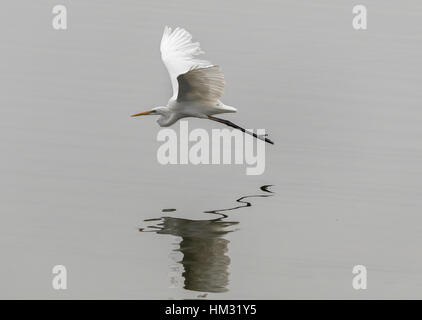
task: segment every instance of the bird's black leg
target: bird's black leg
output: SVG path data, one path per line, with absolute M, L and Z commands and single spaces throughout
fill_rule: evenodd
M 265 137 L 268 135 L 260 136 L 241 127 L 228 120 L 223 119 L 214 117 L 212 116 L 208 116 L 209 119 L 214 121 L 222 123 L 226 125 L 242 131 L 243 132 L 251 135 L 256 138 L 264 141 L 271 144 L 274 144 L 274 142 L 267 138 Z

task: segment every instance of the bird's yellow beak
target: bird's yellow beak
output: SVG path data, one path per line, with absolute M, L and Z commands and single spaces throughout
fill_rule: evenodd
M 152 113 L 153 111 L 154 110 L 151 110 L 147 111 L 131 115 L 131 117 L 135 117 L 139 116 L 148 115 Z

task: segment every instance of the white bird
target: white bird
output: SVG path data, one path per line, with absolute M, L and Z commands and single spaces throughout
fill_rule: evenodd
M 169 100 L 166 106 L 159 106 L 147 111 L 131 115 L 133 117 L 147 115 L 159 115 L 158 124 L 162 127 L 170 126 L 180 119 L 187 117 L 196 117 L 216 121 L 240 130 L 266 142 L 273 144 L 274 143 L 265 136 L 257 135 L 227 120 L 214 117 L 215 114 L 230 113 L 237 112 L 236 108 L 226 105 L 219 100 L 223 94 L 225 83 L 224 76 L 219 67 L 206 60 L 197 59 L 196 56 L 205 53 L 201 50 L 199 42 L 192 42 L 192 35 L 184 29 L 178 27 L 173 30 L 166 25 L 160 45 L 161 57 L 168 71 L 171 80 L 173 91 L 173 95 Z

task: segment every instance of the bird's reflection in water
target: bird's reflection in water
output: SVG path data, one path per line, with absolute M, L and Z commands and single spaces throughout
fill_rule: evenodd
M 184 288 L 188 290 L 217 293 L 227 291 L 227 287 L 229 282 L 229 276 L 228 267 L 230 263 L 230 259 L 227 254 L 229 241 L 224 237 L 227 233 L 235 231 L 232 227 L 240 222 L 234 221 L 227 221 L 228 216 L 224 212 L 251 206 L 251 202 L 245 200 L 249 198 L 260 197 L 268 197 L 272 195 L 269 189 L 270 185 L 265 185 L 259 188 L 266 194 L 252 195 L 244 196 L 236 200 L 240 204 L 234 207 L 216 210 L 204 211 L 219 217 L 207 220 L 193 220 L 165 216 L 157 219 L 146 219 L 145 222 L 151 222 L 156 223 L 145 228 L 140 228 L 139 231 L 144 232 L 154 232 L 158 234 L 166 234 L 176 236 L 182 238 L 176 250 L 183 254 L 182 259 L 178 262 L 183 266 L 184 270 L 181 275 L 184 279 Z M 174 211 L 174 209 L 165 209 L 164 212 Z

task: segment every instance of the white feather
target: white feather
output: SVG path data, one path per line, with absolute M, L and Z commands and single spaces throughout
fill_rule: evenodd
M 172 31 L 172 29 L 166 26 L 163 33 L 160 48 L 162 59 L 169 73 L 173 89 L 173 94 L 172 99 L 176 99 L 178 95 L 178 84 L 177 77 L 181 74 L 185 73 L 192 69 L 211 66 L 211 62 L 195 58 L 196 56 L 205 53 L 201 50 L 199 42 L 192 42 L 192 35 L 184 29 L 178 27 Z
M 192 69 L 186 73 L 178 76 L 179 90 L 177 98 L 177 102 L 188 101 L 198 101 L 217 102 L 224 92 L 224 84 L 225 86 L 224 76 L 218 66 L 211 66 L 209 67 Z

